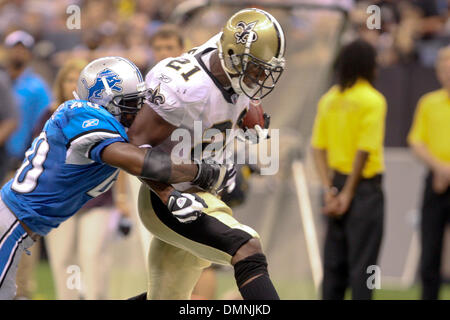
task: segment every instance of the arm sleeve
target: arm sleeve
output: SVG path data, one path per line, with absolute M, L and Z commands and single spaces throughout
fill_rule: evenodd
M 408 143 L 412 144 L 417 143 L 425 143 L 426 139 L 426 135 L 427 129 L 426 131 L 425 112 L 425 107 L 423 102 L 423 98 L 419 102 L 415 112 L 412 125 L 407 138 L 408 142 Z
M 323 101 L 320 101 L 318 105 L 317 112 L 314 123 L 311 141 L 311 145 L 315 148 L 320 149 L 326 149 L 327 147 L 327 141 L 326 128 L 324 116 L 323 111 Z
M 383 145 L 384 135 L 385 122 L 386 110 L 386 102 L 383 100 L 370 103 L 368 107 L 364 109 L 360 125 L 360 132 L 356 149 L 369 152 L 377 150 L 381 146 Z
M 73 164 L 88 164 L 94 162 L 102 163 L 101 154 L 104 148 L 109 145 L 116 142 L 127 142 L 127 138 L 124 130 L 114 123 L 114 119 L 110 116 L 94 112 L 91 109 L 87 112 L 79 112 L 73 117 L 70 120 L 63 130 L 68 141 L 66 145 L 67 150 L 66 163 Z

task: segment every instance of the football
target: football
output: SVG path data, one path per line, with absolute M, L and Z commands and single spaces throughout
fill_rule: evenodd
M 255 125 L 260 125 L 262 129 L 263 127 L 264 129 L 264 111 L 263 109 L 260 101 L 251 101 L 247 112 L 242 120 L 241 128 L 246 128 L 251 129 L 255 127 Z

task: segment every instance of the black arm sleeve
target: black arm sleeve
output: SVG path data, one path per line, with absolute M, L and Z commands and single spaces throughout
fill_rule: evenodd
M 172 167 L 171 166 L 172 164 L 171 159 L 169 154 L 156 150 L 150 147 L 145 156 L 144 160 L 144 164 L 142 170 L 141 177 L 152 180 L 168 183 L 171 176 Z

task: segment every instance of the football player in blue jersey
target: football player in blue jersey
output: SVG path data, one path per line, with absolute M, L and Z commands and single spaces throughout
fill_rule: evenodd
M 13 299 L 16 290 L 15 277 L 18 263 L 23 251 L 27 250 L 39 236 L 43 236 L 75 213 L 89 200 L 108 190 L 116 179 L 120 168 L 144 180 L 150 180 L 171 183 L 191 181 L 205 190 L 219 190 L 227 185 L 234 175 L 233 169 L 212 163 L 173 164 L 170 155 L 146 146 L 138 147 L 128 143 L 127 130 L 143 103 L 146 93 L 145 83 L 140 72 L 132 62 L 120 57 L 107 57 L 95 60 L 86 66 L 80 74 L 74 100 L 67 101 L 60 106 L 46 123 L 42 132 L 34 141 L 26 153 L 22 165 L 17 171 L 14 178 L 5 184 L 1 190 L 0 207 L 0 299 Z M 207 206 L 203 200 L 196 195 L 173 190 L 157 193 L 173 216 L 181 222 L 188 222 L 197 218 Z

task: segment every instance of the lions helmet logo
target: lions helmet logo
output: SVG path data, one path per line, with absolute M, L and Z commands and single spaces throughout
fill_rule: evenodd
M 165 96 L 161 93 L 160 92 L 160 84 L 158 84 L 158 86 L 154 89 L 148 89 L 148 93 L 147 98 L 149 102 L 157 105 L 164 104 L 165 102 Z
M 112 91 L 120 92 L 124 89 L 118 84 L 122 84 L 122 80 L 117 73 L 109 69 L 105 69 L 98 73 L 94 84 L 89 87 L 85 79 L 81 79 L 84 85 L 88 91 L 88 100 L 92 98 L 100 99 L 102 93 L 105 89 L 102 79 L 104 77 L 108 85 Z
M 254 28 L 257 22 L 257 21 L 252 22 L 248 24 L 242 21 L 241 21 L 235 26 L 241 29 L 241 32 L 236 32 L 235 35 L 236 40 L 237 44 L 242 43 L 242 44 L 246 44 L 250 33 Z M 256 41 L 258 37 L 256 33 L 257 32 L 252 32 L 253 37 L 250 42 L 254 42 Z

